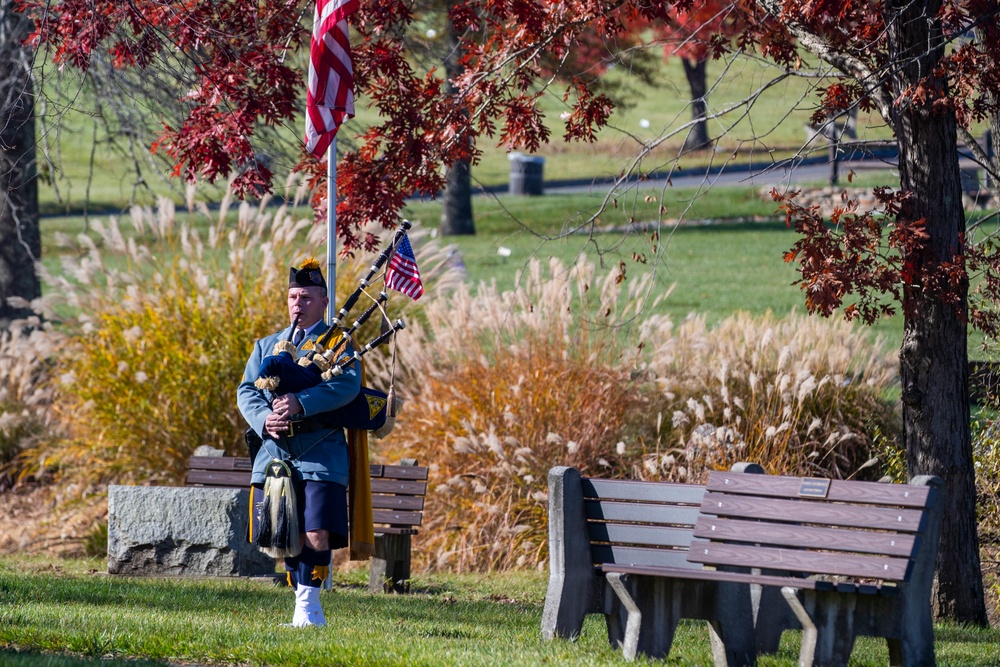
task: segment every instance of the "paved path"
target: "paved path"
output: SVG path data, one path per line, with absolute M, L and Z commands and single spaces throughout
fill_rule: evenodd
M 648 189 L 663 189 L 669 187 L 679 187 L 748 186 L 755 188 L 770 186 L 788 186 L 804 183 L 820 183 L 825 184 L 829 181 L 831 168 L 826 156 L 803 159 L 794 163 L 785 162 L 774 165 L 730 164 L 721 169 L 688 169 L 676 171 L 668 177 L 664 174 L 658 174 L 641 181 L 634 180 L 620 186 L 621 191 L 633 188 Z M 613 185 L 612 178 L 589 181 L 544 181 L 544 193 L 549 194 L 607 194 Z M 848 185 L 847 176 L 852 170 L 856 172 L 875 169 L 895 170 L 895 160 L 890 154 L 862 159 L 845 160 L 838 163 L 839 185 Z M 975 169 L 979 167 L 970 159 L 964 157 L 959 161 L 962 169 Z M 508 189 L 506 185 L 487 189 L 496 193 L 505 193 Z

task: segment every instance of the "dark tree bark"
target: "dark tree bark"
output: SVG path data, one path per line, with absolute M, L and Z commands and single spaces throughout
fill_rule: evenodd
M 689 85 L 692 99 L 691 106 L 693 124 L 683 144 L 683 151 L 703 150 L 711 147 L 707 124 L 707 105 L 706 101 L 707 89 L 707 60 L 692 61 L 686 58 L 681 58 L 686 78 Z
M 34 93 L 31 71 L 32 53 L 21 44 L 29 28 L 29 22 L 14 10 L 14 0 L 0 0 L 0 121 L 0 328 L 7 327 L 12 319 L 26 315 L 31 310 L 13 306 L 6 301 L 12 297 L 20 297 L 29 301 L 40 296 L 42 288 L 34 266 L 41 254 L 35 145 Z
M 452 235 L 475 235 L 471 190 L 471 170 L 469 161 L 463 160 L 455 163 L 447 170 L 446 179 L 447 183 L 442 196 L 442 209 L 440 221 L 440 233 L 445 236 Z M 446 89 L 449 94 L 455 94 L 456 90 L 452 82 L 462 73 L 459 63 L 461 52 L 458 40 L 452 22 L 449 17 L 447 29 L 447 55 L 445 59 Z
M 971 443 L 968 389 L 966 305 L 969 286 L 960 286 L 961 310 L 922 290 L 920 285 L 908 285 L 904 293 L 904 333 L 900 354 L 904 432 L 910 475 L 931 474 L 944 479 L 944 515 L 934 597 L 936 615 L 959 623 L 987 624 L 976 527 L 976 497 Z M 894 88 L 900 92 L 922 83 L 932 98 L 924 104 L 904 104 L 894 112 L 902 190 L 912 194 L 902 216 L 911 220 L 925 219 L 929 242 L 919 261 L 929 268 L 960 257 L 965 224 L 957 146 L 957 127 L 953 114 L 932 111 L 933 97 L 943 94 L 947 82 L 922 79 L 945 53 L 938 20 L 939 0 L 917 3 L 906 0 L 888 1 L 890 50 L 900 65 L 895 74 Z

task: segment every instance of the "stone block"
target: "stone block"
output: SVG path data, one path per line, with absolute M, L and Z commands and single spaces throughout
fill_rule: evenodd
M 135 575 L 244 576 L 272 575 L 275 571 L 275 561 L 245 541 L 249 518 L 249 494 L 247 490 L 188 487 L 148 487 L 111 485 L 108 492 L 108 572 L 112 574 Z

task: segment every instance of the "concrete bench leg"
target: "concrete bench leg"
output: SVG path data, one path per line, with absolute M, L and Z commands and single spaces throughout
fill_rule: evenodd
M 549 527 L 548 531 L 550 576 L 542 615 L 541 632 L 545 639 L 578 637 L 581 632 L 585 615 L 596 611 L 597 584 L 588 536 L 587 521 L 581 479 L 578 471 L 568 467 L 554 467 L 549 472 Z
M 375 553 L 372 559 L 370 568 L 369 591 L 374 593 L 385 592 L 408 593 L 410 584 L 411 535 L 381 534 L 375 534 Z
M 930 607 L 925 601 L 917 600 L 913 595 L 907 595 L 892 611 L 882 615 L 883 626 L 892 626 L 899 629 L 899 637 L 887 637 L 890 663 L 894 667 L 934 667 L 935 663 L 933 623 Z M 894 614 L 900 618 L 899 623 L 892 623 Z
M 727 582 L 689 582 L 689 594 L 694 593 L 703 598 L 714 596 L 714 604 L 709 616 L 709 632 L 712 645 L 713 656 L 716 667 L 743 667 L 756 664 L 757 651 L 749 586 Z
M 715 667 L 743 667 L 756 664 L 756 654 L 749 592 L 746 586 L 721 582 L 707 582 L 661 577 L 632 577 L 619 573 L 607 573 L 606 578 L 616 598 L 606 607 L 609 641 L 613 646 L 620 645 L 626 660 L 632 660 L 639 654 L 660 659 L 668 658 L 678 621 L 683 618 L 708 620 Z
M 786 587 L 781 589 L 783 595 L 802 625 L 803 631 L 799 662 L 800 667 L 846 667 L 852 652 L 855 638 L 854 611 L 856 600 L 855 595 L 832 592 L 803 591 L 804 601 L 797 596 L 798 589 Z
M 679 618 L 673 601 L 666 596 L 656 595 L 655 603 L 649 610 L 650 614 L 644 615 L 639 606 L 626 586 L 627 576 L 620 573 L 608 573 L 605 577 L 624 609 L 616 615 L 625 620 L 624 637 L 612 637 L 612 622 L 609 617 L 609 641 L 620 641 L 624 658 L 629 661 L 633 661 L 638 653 L 657 658 L 664 658 L 668 656 Z
M 751 585 L 754 602 L 754 630 L 756 637 L 756 646 L 758 654 L 775 654 L 779 649 L 781 637 L 786 629 L 800 629 L 801 626 L 779 590 L 775 587 Z
M 936 663 L 933 646 L 933 627 L 923 630 L 915 629 L 911 632 L 907 632 L 907 636 L 900 639 L 887 638 L 889 652 L 889 664 L 893 667 L 933 667 Z

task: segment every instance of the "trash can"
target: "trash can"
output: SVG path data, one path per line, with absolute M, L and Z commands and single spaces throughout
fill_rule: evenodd
M 543 157 L 525 155 L 518 152 L 514 152 L 508 155 L 510 162 L 509 193 L 520 195 L 543 195 L 543 168 L 545 160 Z

